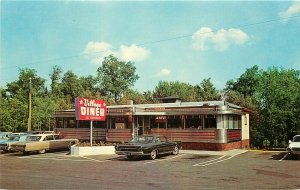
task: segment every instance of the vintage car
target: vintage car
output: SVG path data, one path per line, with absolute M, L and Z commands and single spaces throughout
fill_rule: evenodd
M 154 135 L 145 135 L 143 136 L 137 136 L 132 139 L 129 143 L 123 144 L 119 144 L 115 146 L 115 153 L 119 155 L 123 155 L 127 156 L 128 159 L 132 159 L 134 157 L 144 156 L 148 156 L 152 159 L 155 160 L 158 155 L 167 154 L 172 154 L 176 155 L 179 153 L 179 149 L 181 149 L 181 142 L 174 142 L 168 141 L 166 137 L 162 136 Z
M 13 151 L 17 151 L 25 153 L 32 152 L 37 152 L 42 154 L 49 150 L 67 149 L 71 147 L 73 144 L 77 144 L 78 143 L 78 139 L 61 139 L 60 135 L 56 134 L 38 134 L 34 135 L 29 135 L 26 140 L 25 142 L 21 142 L 14 144 L 11 145 L 11 150 Z
M 21 134 L 20 132 L 21 135 L 12 134 L 14 135 L 12 136 L 8 139 L 8 140 L 4 142 L 0 142 L 0 150 L 4 150 L 2 151 L 7 152 L 11 151 L 11 145 L 14 144 L 19 143 L 17 142 L 22 142 L 26 141 L 26 140 L 29 135 L 27 135 L 24 133 Z
M 8 140 L 9 137 L 12 136 L 13 133 L 11 132 L 0 132 L 0 141 L 4 141 Z
M 289 152 L 292 157 L 296 157 L 298 155 L 299 157 L 300 153 L 300 135 L 296 135 L 294 136 L 292 142 L 290 139 L 289 142 L 289 146 L 287 147 L 287 151 Z

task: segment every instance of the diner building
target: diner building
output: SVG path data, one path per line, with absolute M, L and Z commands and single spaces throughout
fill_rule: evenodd
M 93 140 L 97 141 L 116 142 L 127 142 L 134 136 L 146 134 L 154 134 L 166 136 L 170 141 L 181 141 L 183 149 L 202 150 L 226 150 L 244 148 L 249 148 L 249 110 L 245 108 L 223 101 L 187 102 L 183 102 L 180 98 L 162 98 L 162 103 L 152 104 L 134 104 L 130 100 L 127 105 L 119 105 L 107 106 L 107 110 L 106 121 L 93 121 Z M 77 138 L 81 140 L 90 140 L 90 121 L 77 121 L 75 115 L 75 109 L 68 110 L 58 111 L 54 114 L 55 120 L 55 131 L 67 138 Z

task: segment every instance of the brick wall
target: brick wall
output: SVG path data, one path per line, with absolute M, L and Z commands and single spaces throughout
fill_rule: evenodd
M 249 140 L 245 140 L 241 141 L 226 143 L 211 143 L 193 142 L 183 142 L 182 144 L 182 148 L 185 150 L 205 150 L 218 151 L 222 151 L 234 149 L 248 149 L 249 147 Z

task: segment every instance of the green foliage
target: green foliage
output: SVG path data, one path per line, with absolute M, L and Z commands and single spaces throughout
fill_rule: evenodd
M 198 101 L 208 101 L 219 100 L 221 99 L 221 95 L 220 94 L 216 89 L 210 80 L 211 80 L 209 77 L 208 79 L 204 79 L 200 84 L 201 85 L 196 85 L 196 89 L 198 96 Z
M 119 101 L 123 95 L 129 88 L 133 86 L 135 82 L 139 79 L 139 75 L 135 74 L 136 69 L 133 63 L 132 62 L 128 62 L 120 61 L 115 57 L 112 55 L 109 56 L 104 58 L 104 60 L 102 64 L 102 66 L 97 69 L 98 76 L 98 80 L 101 85 L 101 90 L 105 92 L 110 97 L 114 98 L 115 102 Z
M 46 96 L 47 97 L 36 97 L 33 99 L 32 112 L 32 129 L 35 130 L 43 130 L 41 129 L 47 130 L 51 128 L 51 122 L 53 114 L 57 109 L 57 106 L 54 99 L 50 97 Z
M 298 115 L 300 107 L 299 106 L 300 89 L 299 76 L 299 72 L 294 70 L 287 70 L 275 68 L 271 68 L 268 70 L 263 72 L 261 78 L 260 82 L 257 88 L 256 96 L 258 104 L 259 112 L 262 118 L 262 126 L 268 126 L 261 129 L 265 136 L 270 142 L 271 146 L 274 146 L 280 142 L 287 141 L 290 135 L 295 129 L 299 129 L 299 117 Z
M 143 104 L 148 103 L 146 99 L 143 95 L 144 94 L 142 94 L 137 91 L 131 90 L 127 90 L 122 98 L 118 104 L 122 104 L 124 105 L 128 104 L 128 101 L 131 100 L 136 104 Z
M 184 101 L 195 101 L 197 96 L 195 87 L 189 84 L 177 81 L 174 82 L 160 81 L 158 85 L 156 86 L 154 91 L 153 93 L 153 97 L 157 99 L 167 97 L 178 97 L 184 99 Z
M 62 76 L 61 75 L 63 71 L 62 70 L 59 66 L 54 66 L 52 69 L 50 76 L 49 74 L 51 82 L 50 86 L 51 90 L 51 94 L 54 96 L 58 96 L 62 95 L 60 93 L 59 84 L 61 80 Z
M 285 146 L 287 141 L 296 133 L 300 131 L 300 119 L 299 115 L 300 111 L 300 88 L 299 71 L 280 69 L 274 67 L 265 71 L 259 70 L 257 66 L 255 66 L 247 70 L 236 82 L 232 80 L 228 82 L 225 91 L 227 100 L 238 105 L 249 108 L 253 111 L 250 114 L 250 131 L 250 141 L 254 147 L 258 147 L 269 146 L 267 147 Z
M 228 81 L 226 85 L 226 89 L 227 91 L 229 90 L 236 91 L 245 96 L 253 96 L 259 83 L 261 76 L 261 72 L 263 71 L 259 70 L 259 69 L 257 65 L 254 66 L 248 69 L 247 68 L 245 73 L 244 73 L 238 78 L 236 82 L 235 82 L 232 80 Z
M 63 95 L 66 96 L 70 96 L 70 99 L 73 100 L 77 97 L 84 93 L 84 89 L 81 82 L 77 76 L 72 71 L 68 71 L 63 75 L 62 79 L 62 83 L 60 85 L 60 89 Z

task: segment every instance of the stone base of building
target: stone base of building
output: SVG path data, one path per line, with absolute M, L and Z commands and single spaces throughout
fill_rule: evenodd
M 219 151 L 223 151 L 235 149 L 248 149 L 250 146 L 250 142 L 248 138 L 247 140 L 237 141 L 236 142 L 220 143 L 201 142 L 182 142 L 182 149 L 185 150 L 202 150 Z

